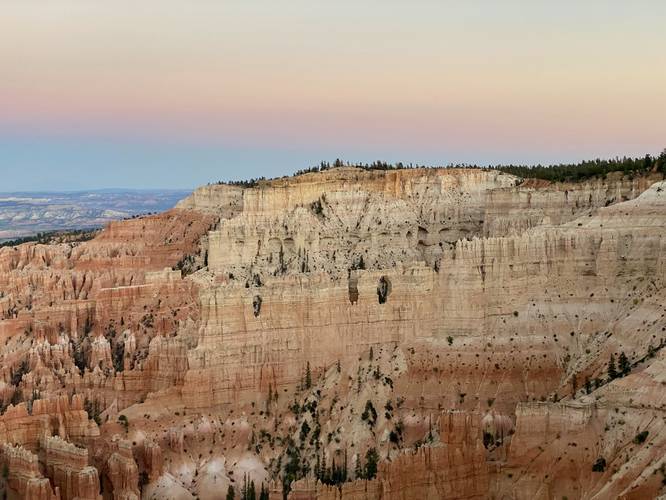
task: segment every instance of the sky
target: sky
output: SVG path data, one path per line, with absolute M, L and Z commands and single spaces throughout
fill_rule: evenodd
M 240 1 L 115 0 L 111 2 L 84 0 L 3 0 L 0 15 L 0 191 L 110 188 L 191 188 L 211 181 L 282 175 L 327 160 L 371 161 L 377 159 L 435 165 L 454 163 L 548 163 L 660 152 L 666 145 L 666 4 L 663 0 L 459 1 L 434 0 Z

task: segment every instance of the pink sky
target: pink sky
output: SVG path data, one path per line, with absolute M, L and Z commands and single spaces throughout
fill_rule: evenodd
M 666 35 L 662 23 L 666 15 L 665 1 L 516 2 L 377 1 L 320 3 L 311 1 L 265 2 L 180 1 L 110 2 L 69 1 L 35 2 L 11 0 L 3 4 L 0 31 L 0 133 L 33 137 L 86 136 L 232 144 L 247 147 L 283 147 L 346 151 L 401 152 L 425 151 L 446 161 L 485 159 L 494 151 L 518 161 L 528 157 L 551 161 L 596 155 L 634 154 L 658 151 L 666 145 Z

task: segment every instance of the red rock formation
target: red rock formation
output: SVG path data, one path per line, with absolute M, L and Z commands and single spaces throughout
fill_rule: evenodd
M 145 442 L 143 445 L 143 458 L 148 477 L 151 480 L 155 480 L 160 477 L 164 469 L 164 464 L 162 450 L 160 446 L 153 442 Z
M 32 500 L 60 500 L 60 495 L 58 489 L 54 492 L 50 485 L 49 480 L 41 475 L 37 456 L 21 447 L 8 444 L 2 444 L 2 457 L 3 467 L 7 467 L 7 482 L 8 486 L 19 494 L 21 498 Z
M 88 450 L 80 448 L 57 437 L 46 437 L 42 443 L 46 473 L 53 483 L 60 491 L 63 498 L 71 498 L 83 500 L 101 500 L 99 479 L 97 470 L 88 464 Z
M 463 169 L 372 172 L 338 169 L 268 182 L 251 189 L 225 185 L 204 187 L 166 214 L 113 223 L 91 242 L 0 248 L 0 395 L 5 411 L 0 416 L 0 437 L 13 491 L 32 498 L 97 498 L 101 488 L 121 500 L 146 497 L 218 498 L 230 484 L 239 493 L 245 475 L 259 484 L 271 480 L 271 497 L 282 497 L 280 480 L 291 481 L 290 498 L 400 499 L 433 498 L 646 498 L 663 492 L 663 364 L 666 264 L 666 186 L 652 177 L 624 178 L 617 176 L 576 184 L 522 183 L 501 172 Z M 376 478 L 326 486 L 316 468 L 348 465 L 347 479 L 356 478 L 355 463 L 370 448 L 377 448 L 381 460 Z M 622 351 L 628 356 L 631 374 L 607 382 L 607 360 Z M 604 471 L 591 470 L 601 456 L 607 462 Z
M 138 500 L 140 493 L 138 486 L 138 467 L 133 457 L 131 443 L 124 440 L 115 441 L 116 449 L 111 455 L 108 460 L 108 475 L 113 488 L 113 496 L 114 500 Z

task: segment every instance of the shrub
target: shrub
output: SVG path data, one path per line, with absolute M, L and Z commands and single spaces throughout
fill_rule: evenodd
M 306 421 L 303 421 L 300 431 L 300 441 L 304 443 L 306 439 L 310 432 L 310 427 Z
M 630 373 L 631 369 L 631 365 L 627 357 L 624 352 L 621 352 L 618 362 L 619 366 L 620 373 L 624 376 Z
M 377 289 L 378 301 L 380 305 L 386 303 L 388 297 L 391 291 L 391 285 L 389 280 L 385 276 L 381 276 Z
M 649 432 L 645 430 L 639 433 L 635 436 L 633 440 L 634 444 L 643 444 L 646 440 L 648 436 Z
M 23 360 L 16 371 L 12 373 L 11 380 L 11 385 L 18 386 L 22 380 L 23 376 L 29 372 L 29 365 L 27 361 Z
M 615 361 L 615 357 L 612 353 L 610 356 L 608 367 L 608 375 L 609 381 L 614 379 L 618 377 L 618 373 L 616 369 Z
M 372 479 L 376 476 L 377 470 L 377 466 L 379 459 L 378 451 L 374 448 L 367 449 L 366 456 L 365 472 L 364 477 L 367 479 Z
M 367 422 L 371 426 L 369 427 L 374 427 L 377 420 L 377 413 L 371 401 L 367 400 L 365 408 L 361 416 L 362 420 Z
M 601 457 L 599 457 L 595 462 L 592 467 L 592 471 L 595 472 L 604 472 L 606 467 L 606 462 L 605 458 Z
M 121 414 L 118 418 L 118 422 L 124 427 L 126 434 L 128 431 L 129 423 L 127 418 L 125 415 Z
M 253 298 L 253 304 L 252 302 L 253 308 L 253 313 L 255 317 L 259 316 L 261 310 L 262 300 L 261 296 L 257 295 Z
M 115 371 L 118 372 L 122 372 L 124 369 L 124 359 L 125 349 L 124 342 L 120 341 L 115 344 L 112 355 L 112 359 Z

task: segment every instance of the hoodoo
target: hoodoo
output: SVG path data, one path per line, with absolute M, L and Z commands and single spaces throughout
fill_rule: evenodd
M 111 223 L 92 240 L 0 247 L 0 306 L 1 374 L 0 457 L 3 488 L 16 498 L 78 500 L 153 498 L 218 499 L 233 491 L 237 498 L 304 499 L 514 499 L 653 498 L 666 492 L 666 229 L 666 183 L 656 171 L 630 177 L 619 172 L 576 182 L 529 181 L 499 170 L 473 168 L 372 170 L 343 167 L 243 185 L 214 184 L 200 188 L 168 212 Z

